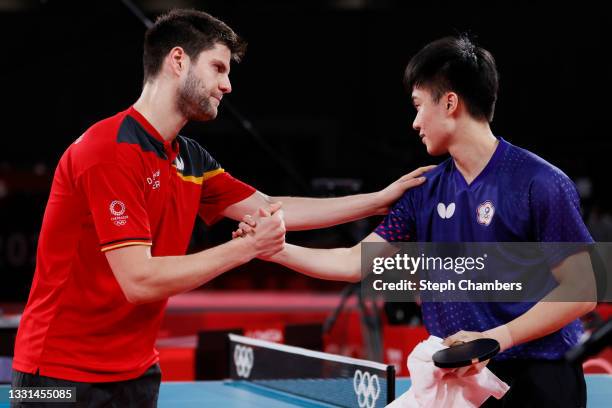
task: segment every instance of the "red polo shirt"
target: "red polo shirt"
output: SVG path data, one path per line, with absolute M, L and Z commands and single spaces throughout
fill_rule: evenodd
M 165 306 L 166 300 L 142 305 L 128 303 L 102 252 L 130 245 L 151 245 L 153 256 L 185 255 L 197 213 L 209 224 L 221 218 L 220 213 L 228 206 L 244 199 L 255 192 L 253 188 L 233 178 L 195 141 L 179 136 L 171 143 L 165 142 L 156 130 L 133 107 L 125 111 L 95 124 L 67 149 L 57 167 L 44 217 L 37 250 L 37 264 L 28 302 L 21 321 L 16 342 L 13 368 L 19 371 L 70 380 L 88 382 L 119 381 L 138 377 L 159 359 L 154 344 Z

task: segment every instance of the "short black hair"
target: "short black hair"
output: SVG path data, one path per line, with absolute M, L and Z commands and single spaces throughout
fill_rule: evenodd
M 415 88 L 424 88 L 430 91 L 436 103 L 443 94 L 450 91 L 454 92 L 464 99 L 468 111 L 472 117 L 492 122 L 497 98 L 499 76 L 494 59 L 490 52 L 475 45 L 465 34 L 457 37 L 447 37 L 431 42 L 419 51 L 409 62 L 404 73 L 404 83 L 409 93 Z
M 175 9 L 158 17 L 153 26 L 148 29 L 145 35 L 143 59 L 144 73 L 144 82 L 156 76 L 159 72 L 165 57 L 173 47 L 178 46 L 182 47 L 190 58 L 197 58 L 202 51 L 212 49 L 218 42 L 228 47 L 232 55 L 232 60 L 239 62 L 246 51 L 246 42 L 239 37 L 227 24 L 205 12 L 189 9 Z

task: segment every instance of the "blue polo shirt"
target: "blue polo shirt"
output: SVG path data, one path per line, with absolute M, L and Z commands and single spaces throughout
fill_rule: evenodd
M 427 181 L 419 187 L 408 190 L 376 229 L 376 233 L 387 241 L 440 242 L 558 242 L 589 243 L 593 241 L 581 217 L 579 197 L 573 182 L 560 170 L 536 155 L 499 138 L 499 143 L 491 159 L 478 177 L 468 184 L 456 167 L 451 157 L 426 174 Z M 422 309 L 424 323 L 431 334 L 444 338 L 461 330 L 481 332 L 506 323 L 523 314 L 533 306 L 534 302 L 423 302 Z M 509 358 L 557 359 L 576 344 L 582 332 L 581 321 L 575 320 L 558 331 L 539 339 L 516 346 L 498 355 L 496 359 L 501 360 Z M 560 263 L 568 254 L 561 251 L 543 251 L 542 260 L 551 268 Z

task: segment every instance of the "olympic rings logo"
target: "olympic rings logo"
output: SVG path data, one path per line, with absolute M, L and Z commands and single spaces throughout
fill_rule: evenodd
M 112 201 L 109 207 L 109 209 L 112 215 L 116 216 L 120 216 L 124 214 L 126 209 L 126 208 L 125 204 L 121 201 L 117 200 L 113 200 L 115 201 Z
M 237 374 L 239 377 L 248 378 L 254 363 L 254 353 L 252 348 L 240 345 L 236 345 L 233 356 Z
M 360 370 L 355 370 L 353 381 L 354 390 L 357 396 L 358 404 L 360 408 L 374 408 L 379 397 L 380 393 L 380 385 L 378 377 L 376 374 L 372 375 L 368 372 L 363 372 Z

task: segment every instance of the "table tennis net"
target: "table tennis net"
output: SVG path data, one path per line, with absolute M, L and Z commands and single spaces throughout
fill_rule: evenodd
M 395 372 L 393 366 L 370 361 L 352 358 L 326 353 L 230 334 L 230 379 L 286 393 L 333 406 L 368 408 L 384 407 L 395 398 Z

